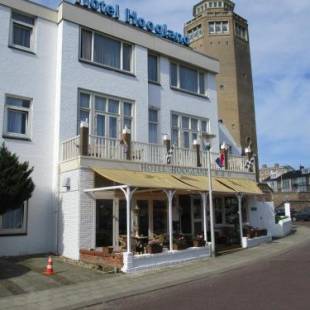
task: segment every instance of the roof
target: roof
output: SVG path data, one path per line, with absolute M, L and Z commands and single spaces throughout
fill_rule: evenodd
M 304 170 L 298 169 L 300 170 L 289 171 L 283 174 L 276 178 L 271 178 L 270 176 L 264 180 L 264 182 L 273 181 L 277 181 L 285 179 L 294 179 L 296 178 L 310 176 L 310 170 L 308 169 L 302 169 Z

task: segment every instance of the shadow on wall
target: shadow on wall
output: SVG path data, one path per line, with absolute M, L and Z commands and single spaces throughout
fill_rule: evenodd
M 57 225 L 57 239 L 56 250 L 58 255 L 62 255 L 62 254 L 64 251 L 64 242 L 63 238 L 64 234 L 64 223 L 63 204 L 63 199 L 61 198 L 59 198 L 59 200 L 57 204 L 58 207 L 57 212 L 57 219 L 56 217 Z

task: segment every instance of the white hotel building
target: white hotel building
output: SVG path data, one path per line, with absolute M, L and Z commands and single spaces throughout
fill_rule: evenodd
M 19 210 L 0 215 L 0 256 L 53 252 L 77 260 L 88 254 L 101 256 L 119 254 L 124 261 L 123 270 L 128 271 L 203 257 L 210 255 L 210 240 L 223 241 L 226 233 L 244 221 L 250 225 L 253 220 L 257 224 L 258 189 L 255 182 L 255 174 L 246 169 L 246 158 L 241 157 L 228 132 L 218 121 L 215 77 L 219 70 L 219 61 L 198 53 L 187 47 L 78 4 L 63 2 L 54 10 L 23 0 L 0 0 L 0 140 L 23 161 L 27 161 L 34 167 L 33 178 L 36 187 L 32 198 Z M 208 186 L 206 152 L 198 145 L 205 134 L 215 135 L 211 142 L 211 156 L 214 214 L 215 234 L 210 233 L 210 213 L 207 204 Z M 182 251 L 173 250 L 173 235 L 181 232 L 189 239 L 202 232 L 207 242 L 205 248 L 190 247 Z M 166 240 L 167 250 L 160 254 L 138 254 L 136 246 L 144 240 L 151 240 L 160 235 Z M 229 144 L 224 167 L 220 168 L 215 162 L 223 142 Z M 232 232 L 229 238 L 236 238 Z

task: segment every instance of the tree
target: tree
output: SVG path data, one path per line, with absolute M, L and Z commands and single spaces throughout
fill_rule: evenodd
M 16 209 L 20 207 L 23 203 L 31 198 L 33 192 L 35 187 L 31 177 L 30 176 L 33 171 L 33 167 L 29 169 L 29 163 L 27 162 L 20 163 L 18 158 L 15 154 L 11 153 L 3 143 L 0 147 L 0 214 L 4 213 L 9 209 Z

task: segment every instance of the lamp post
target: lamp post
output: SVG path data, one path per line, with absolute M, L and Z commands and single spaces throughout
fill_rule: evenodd
M 211 255 L 215 257 L 215 243 L 214 222 L 214 213 L 213 202 L 212 185 L 211 164 L 211 140 L 216 137 L 214 136 L 216 135 L 208 134 L 203 134 L 202 136 L 202 140 L 204 147 L 204 148 L 207 152 L 207 158 L 208 174 L 209 188 L 208 186 L 209 194 L 209 198 L 210 218 L 210 222 L 211 242 Z

